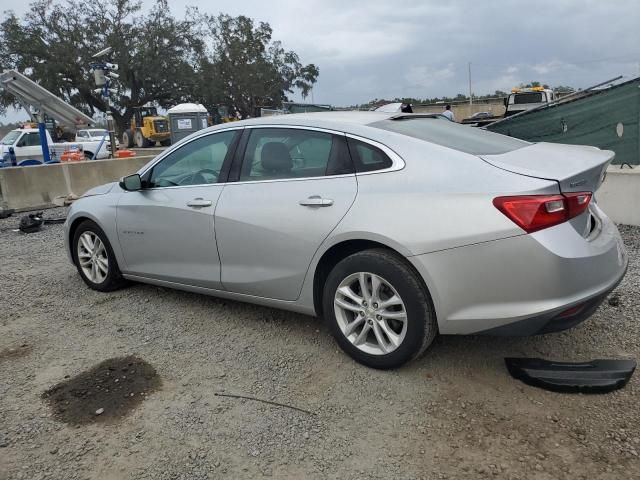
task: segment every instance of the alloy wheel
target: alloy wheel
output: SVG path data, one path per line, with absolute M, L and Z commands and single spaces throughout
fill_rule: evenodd
M 360 272 L 349 275 L 341 282 L 336 291 L 334 298 L 334 310 L 339 328 L 347 339 L 360 350 L 366 353 L 376 355 L 385 355 L 395 351 L 402 343 L 407 333 L 407 315 L 404 303 L 395 289 L 387 280 L 376 274 L 365 272 Z
M 95 232 L 87 231 L 80 235 L 77 246 L 77 255 L 79 264 L 85 276 L 92 282 L 98 284 L 103 283 L 109 272 L 109 264 L 107 252 L 104 244 Z

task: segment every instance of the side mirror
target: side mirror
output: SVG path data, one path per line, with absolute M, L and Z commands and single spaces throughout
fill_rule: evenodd
M 136 173 L 122 178 L 119 184 L 121 188 L 127 191 L 138 191 L 142 189 L 142 184 L 140 175 Z

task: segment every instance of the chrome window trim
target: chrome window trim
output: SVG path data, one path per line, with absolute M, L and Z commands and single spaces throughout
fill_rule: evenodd
M 335 130 L 318 127 L 297 125 L 279 124 L 261 124 L 257 125 L 236 126 L 208 132 L 204 133 L 177 147 L 162 153 L 155 161 L 139 174 L 142 176 L 170 154 L 176 151 L 192 142 L 205 136 L 234 130 L 276 128 L 307 130 L 343 136 L 364 142 L 380 149 L 392 160 L 392 166 L 388 168 L 366 172 L 345 174 L 328 176 L 327 175 L 310 177 L 237 181 L 208 184 L 156 187 L 145 190 L 152 191 L 181 188 L 191 188 L 207 186 L 224 185 L 237 185 L 299 181 L 306 181 L 324 179 L 343 178 L 384 173 L 402 170 L 406 165 L 404 161 L 397 153 L 387 146 L 381 143 L 371 139 L 357 135 Z
M 276 128 L 274 129 L 289 129 L 306 130 L 317 131 L 322 133 L 326 133 L 340 135 L 345 135 L 345 132 L 319 127 L 307 126 L 299 125 L 277 124 L 259 124 L 255 125 L 247 125 L 246 128 L 249 129 Z
M 300 181 L 323 180 L 328 180 L 338 178 L 354 177 L 356 173 L 351 173 L 349 174 L 333 175 L 327 176 L 327 175 L 312 177 L 288 178 L 279 179 L 259 180 L 248 180 L 246 181 L 228 182 L 224 184 L 229 186 L 238 185 L 253 184 L 264 183 L 287 182 Z

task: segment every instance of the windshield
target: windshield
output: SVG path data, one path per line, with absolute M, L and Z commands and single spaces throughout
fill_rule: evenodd
M 141 117 L 150 117 L 157 116 L 157 111 L 155 107 L 149 107 L 141 109 L 140 108 L 140 113 Z
M 108 132 L 106 130 L 100 129 L 96 129 L 92 130 L 88 130 L 89 136 L 94 137 L 101 137 L 105 135 L 108 135 Z
M 21 131 L 10 131 L 1 141 L 0 139 L 0 144 L 5 145 L 13 145 L 18 138 L 22 133 Z
M 534 93 L 526 93 L 516 94 L 513 99 L 513 104 L 523 104 L 540 103 L 544 101 L 542 92 L 536 92 Z
M 529 143 L 515 138 L 472 127 L 441 120 L 437 118 L 407 118 L 400 120 L 384 120 L 370 124 L 370 126 L 398 133 L 463 152 L 476 155 L 503 154 L 530 145 Z

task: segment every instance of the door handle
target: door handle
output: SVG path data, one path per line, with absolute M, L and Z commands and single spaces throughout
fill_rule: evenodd
M 327 207 L 333 205 L 334 201 L 331 199 L 323 198 L 318 195 L 313 195 L 304 200 L 300 200 L 299 203 L 301 206 L 320 207 Z
M 212 205 L 212 201 L 210 200 L 205 200 L 201 198 L 196 198 L 187 202 L 187 206 L 197 208 L 208 207 Z

